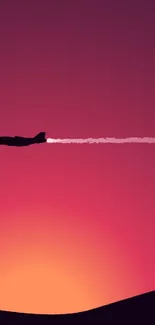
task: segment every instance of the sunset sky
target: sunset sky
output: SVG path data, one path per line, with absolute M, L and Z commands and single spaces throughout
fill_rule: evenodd
M 68 144 L 45 144 L 21 148 L 0 146 L 0 309 L 29 313 L 66 313 L 82 311 L 103 305 L 155 289 L 155 145 L 145 144 L 127 144 L 123 145 L 105 144 L 84 145 Z M 155 78 L 155 2 L 151 1 L 125 0 L 80 0 L 76 1 L 62 0 L 16 1 L 0 0 L 0 136 L 34 136 L 37 132 L 45 131 L 47 136 L 52 138 L 125 137 L 155 137 L 155 96 L 154 92 Z

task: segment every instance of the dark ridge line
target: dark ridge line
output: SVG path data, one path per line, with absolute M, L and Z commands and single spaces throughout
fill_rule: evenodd
M 119 303 L 119 304 L 123 304 L 127 302 L 133 301 L 134 299 L 146 297 L 144 296 L 148 295 L 152 295 L 152 297 L 155 293 L 155 291 L 153 290 L 151 291 L 149 291 L 149 292 L 137 295 L 127 298 L 123 299 L 119 301 L 110 303 L 111 304 L 101 306 L 91 309 L 74 313 L 52 314 L 45 314 L 29 313 L 19 312 L 3 310 L 0 309 L 0 313 L 2 312 L 6 313 L 27 315 L 34 316 L 65 316 L 81 314 L 100 311 L 103 308 L 109 308 L 113 306 L 114 306 Z
M 0 325 L 11 324 L 23 324 L 28 324 L 31 322 L 35 324 L 61 324 L 64 322 L 71 322 L 71 324 L 82 324 L 82 322 L 88 324 L 88 322 L 93 320 L 98 321 L 104 321 L 104 324 L 120 324 L 121 321 L 125 325 L 131 322 L 131 324 L 138 324 L 138 325 L 142 322 L 147 325 L 151 324 L 155 324 L 155 311 L 154 313 L 155 305 L 155 290 L 145 293 L 116 302 L 103 306 L 97 308 L 76 313 L 64 314 L 33 314 L 4 311 L 0 310 Z

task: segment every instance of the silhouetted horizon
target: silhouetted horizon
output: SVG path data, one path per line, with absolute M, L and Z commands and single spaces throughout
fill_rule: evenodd
M 82 320 L 82 322 L 87 322 L 91 320 L 95 320 L 109 322 L 109 321 L 117 323 L 119 321 L 125 321 L 123 322 L 129 321 L 134 325 L 138 320 L 138 324 L 142 321 L 147 321 L 147 324 L 153 324 L 153 303 L 155 300 L 155 290 L 135 296 L 113 303 L 103 306 L 86 311 L 81 312 L 77 313 L 63 314 L 30 314 L 14 312 L 4 311 L 0 311 L 0 323 L 5 324 L 9 321 L 10 323 L 12 322 L 15 324 L 27 324 L 30 322 L 34 322 L 38 324 L 56 324 L 68 321 L 74 322 L 74 324 L 80 324 Z

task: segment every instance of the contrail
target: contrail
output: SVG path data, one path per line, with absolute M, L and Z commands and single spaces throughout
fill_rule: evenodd
M 54 143 L 65 144 L 118 144 L 135 143 L 139 143 L 155 144 L 155 138 L 148 137 L 144 137 L 142 138 L 138 137 L 120 138 L 121 139 L 113 137 L 111 138 L 107 137 L 105 138 L 94 138 L 80 139 L 76 138 L 64 139 L 57 139 L 47 138 L 47 143 L 56 144 Z

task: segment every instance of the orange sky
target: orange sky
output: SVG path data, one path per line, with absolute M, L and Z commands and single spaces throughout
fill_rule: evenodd
M 155 206 L 154 200 L 155 184 L 154 168 L 155 162 L 155 146 L 143 144 L 123 145 L 62 145 L 43 144 L 24 148 L 12 148 L 0 146 L 0 179 L 0 309 L 36 313 L 64 313 L 81 311 L 113 302 L 154 289 L 155 285 L 154 277 L 155 271 L 154 246 Z M 154 5 L 151 0 L 144 3 L 136 1 L 65 1 L 61 3 L 57 1 L 40 1 L 37 6 L 33 0 L 20 3 L 9 1 L 0 2 L 0 33 L 1 43 L 0 60 L 1 64 L 0 85 L 0 104 L 1 110 L 0 135 L 34 136 L 37 132 L 46 131 L 47 137 L 58 138 L 116 137 L 145 136 L 155 137 L 154 62 L 155 53 L 154 34 Z

